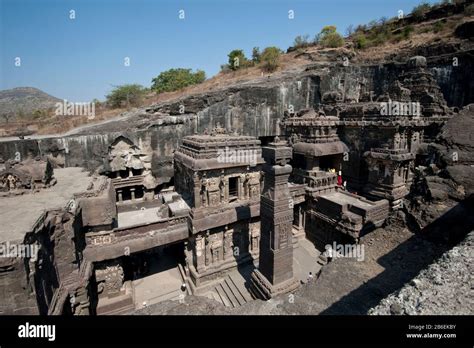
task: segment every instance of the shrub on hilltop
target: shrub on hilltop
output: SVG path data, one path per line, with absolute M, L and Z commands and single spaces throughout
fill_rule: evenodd
M 201 70 L 197 70 L 194 74 L 191 69 L 178 68 L 176 69 L 170 69 L 159 74 L 160 75 L 152 79 L 152 84 L 151 89 L 158 93 L 176 91 L 188 86 L 197 84 L 201 83 L 206 79 L 205 72 Z
M 325 26 L 321 31 L 315 38 L 315 42 L 323 47 L 328 48 L 335 48 L 340 47 L 344 45 L 344 40 L 342 36 L 337 32 L 337 28 L 335 26 L 329 25 L 331 26 Z
M 135 106 L 139 106 L 141 102 L 143 97 L 148 90 L 142 86 L 138 84 L 124 84 L 126 85 L 116 86 L 106 97 L 106 101 L 109 106 L 113 108 L 128 107 Z
M 272 46 L 273 47 L 269 47 L 265 48 L 261 55 L 262 68 L 266 71 L 268 72 L 272 72 L 276 70 L 279 66 L 279 60 L 282 52 L 279 48 Z

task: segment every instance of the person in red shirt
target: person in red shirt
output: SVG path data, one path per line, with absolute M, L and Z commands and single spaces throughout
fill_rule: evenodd
M 338 173 L 337 180 L 337 184 L 338 186 L 342 186 L 343 183 L 342 178 L 342 173 L 340 170 Z

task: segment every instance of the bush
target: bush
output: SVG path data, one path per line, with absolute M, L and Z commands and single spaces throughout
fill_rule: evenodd
M 421 3 L 421 4 L 414 7 L 411 12 L 414 18 L 419 19 L 420 19 L 431 9 L 431 5 L 427 3 Z
M 249 63 L 243 51 L 244 50 L 237 49 L 232 51 L 228 54 L 228 65 L 230 69 L 235 70 L 249 66 Z
M 94 98 L 91 102 L 94 104 L 96 109 L 101 109 L 103 107 L 103 103 L 96 98 Z
M 414 31 L 414 27 L 411 25 L 406 25 L 408 26 L 403 27 L 399 33 L 393 38 L 393 41 L 398 42 L 400 41 L 409 39 L 411 35 Z
M 348 36 L 349 37 L 353 35 L 355 31 L 354 27 L 351 23 L 346 29 L 346 36 Z
M 437 21 L 439 22 L 434 23 L 432 27 L 432 31 L 435 33 L 439 33 L 440 32 L 444 29 L 445 25 L 442 21 Z
M 256 64 L 260 63 L 261 57 L 261 55 L 259 47 L 254 47 L 252 51 L 252 61 L 255 65 Z
M 194 74 L 191 69 L 178 68 L 176 69 L 170 69 L 161 73 L 156 77 L 152 79 L 152 84 L 151 89 L 158 93 L 174 91 L 178 90 L 191 85 L 202 83 L 205 79 L 205 72 L 201 70 L 197 70 Z
M 136 84 L 125 84 L 127 85 L 117 86 L 106 96 L 106 101 L 109 106 L 115 108 L 119 107 L 123 107 L 138 106 L 141 102 L 143 97 L 147 90 L 143 86 Z
M 414 30 L 414 27 L 410 25 L 409 25 L 405 27 L 404 27 L 401 34 L 401 38 L 405 40 L 409 39 Z
M 279 48 L 275 47 L 269 47 L 265 48 L 261 55 L 261 60 L 263 64 L 263 68 L 265 71 L 272 72 L 276 70 L 278 68 L 279 64 L 279 59 L 281 54 L 281 50 Z
M 227 73 L 231 71 L 231 70 L 228 64 L 222 64 L 220 67 L 220 71 L 224 73 Z
M 48 116 L 48 111 L 43 109 L 38 109 L 34 111 L 33 114 L 34 119 L 40 119 L 45 117 Z
M 357 34 L 354 40 L 355 44 L 355 47 L 358 49 L 363 49 L 367 47 L 367 39 L 365 35 L 361 33 L 362 34 Z
M 371 29 L 374 29 L 378 24 L 377 20 L 372 20 L 368 23 L 368 27 Z
M 309 40 L 309 35 L 302 35 L 304 36 L 299 35 L 294 39 L 293 46 L 295 49 L 308 47 L 310 43 Z
M 392 35 L 391 31 L 390 24 L 386 23 L 386 20 L 381 19 L 379 22 L 385 24 L 379 24 L 371 29 L 367 34 L 367 46 L 378 46 L 383 44 L 388 41 L 391 37 Z
M 355 30 L 356 34 L 358 32 L 365 32 L 367 30 L 367 26 L 365 24 L 363 25 L 358 25 Z
M 474 4 L 469 4 L 471 5 L 466 6 L 464 10 L 464 13 L 467 15 L 474 15 Z
M 0 117 L 3 117 L 5 121 L 5 123 L 9 123 L 9 121 L 15 118 L 15 115 L 12 113 L 4 113 L 6 114 L 1 114 Z
M 338 29 L 334 26 L 325 26 L 321 31 L 315 38 L 315 42 L 319 44 L 323 47 L 329 48 L 333 48 L 340 47 L 344 45 L 344 40 L 342 36 L 336 31 Z

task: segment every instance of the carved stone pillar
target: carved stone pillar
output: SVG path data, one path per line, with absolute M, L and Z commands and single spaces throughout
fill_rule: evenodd
M 202 201 L 201 192 L 201 181 L 197 175 L 195 175 L 193 176 L 194 194 L 194 207 L 196 208 L 200 208 L 202 204 L 201 199 Z
M 118 196 L 118 199 L 121 204 L 123 201 L 123 194 L 122 190 L 118 190 L 117 192 Z
M 224 254 L 224 259 L 228 259 L 232 258 L 233 254 L 232 245 L 232 241 L 233 235 L 232 231 L 229 231 L 227 226 L 225 227 L 224 236 L 224 246 L 223 250 Z
M 256 296 L 264 299 L 268 299 L 277 295 L 295 290 L 299 285 L 293 275 L 293 255 L 292 232 L 293 210 L 290 203 L 292 198 L 288 186 L 288 181 L 292 168 L 288 163 L 292 156 L 292 149 L 283 142 L 276 141 L 262 148 L 263 156 L 266 162 L 264 166 L 265 181 L 260 203 L 261 225 L 259 268 L 252 273 L 252 288 Z
M 241 200 L 243 199 L 243 179 L 240 175 L 238 178 L 238 199 Z
M 75 315 L 90 315 L 90 301 L 88 291 L 89 290 L 85 287 L 81 287 L 76 289 L 74 293 L 70 295 L 70 300 L 72 312 Z
M 204 269 L 205 265 L 205 242 L 204 238 L 200 235 L 197 235 L 195 241 L 195 250 L 196 260 L 195 265 L 198 272 L 202 271 Z
M 206 267 L 210 265 L 211 257 L 211 245 L 209 235 L 209 231 L 206 232 L 205 241 L 205 265 Z
M 301 229 L 303 228 L 303 214 L 301 206 L 299 206 L 298 209 L 298 228 Z
M 229 202 L 229 181 L 227 180 L 225 180 L 224 183 L 225 198 L 225 202 Z

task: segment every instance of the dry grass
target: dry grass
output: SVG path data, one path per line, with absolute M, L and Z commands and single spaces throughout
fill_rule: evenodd
M 40 124 L 38 129 L 37 134 L 54 134 L 63 133 L 80 126 L 88 124 L 96 123 L 116 117 L 121 113 L 126 111 L 126 109 L 106 109 L 97 111 L 95 117 L 89 120 L 87 116 L 54 116 L 47 121 Z
M 446 21 L 442 30 L 436 33 L 431 30 L 432 27 L 437 20 L 423 22 L 422 24 L 416 26 L 413 34 L 409 39 L 396 42 L 387 42 L 381 45 L 360 50 L 358 50 L 358 58 L 369 63 L 385 61 L 388 56 L 398 51 L 408 50 L 427 45 L 432 44 L 438 41 L 448 42 L 457 40 L 454 36 L 454 29 L 463 16 L 460 16 L 453 16 Z

